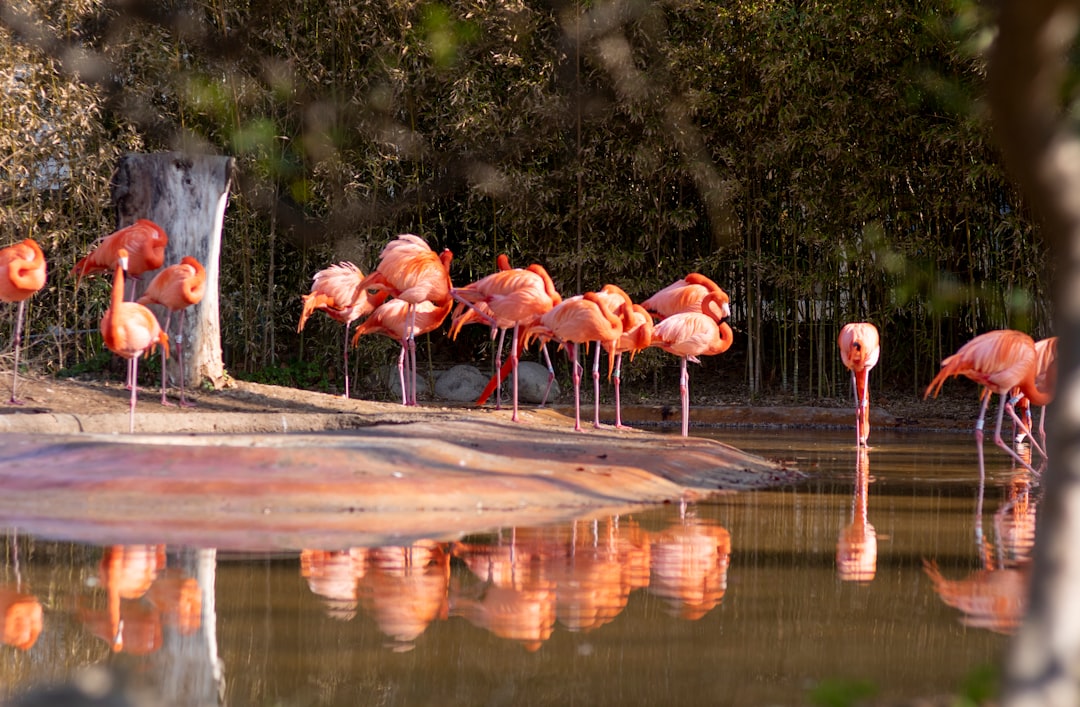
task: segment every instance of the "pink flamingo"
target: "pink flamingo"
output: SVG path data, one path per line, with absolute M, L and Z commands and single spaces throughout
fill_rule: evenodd
M 303 308 L 296 332 L 302 332 L 307 320 L 317 310 L 325 313 L 334 320 L 344 324 L 343 364 L 344 376 L 344 398 L 350 398 L 349 365 L 348 361 L 349 329 L 354 321 L 369 314 L 387 298 L 388 293 L 384 290 L 372 295 L 360 286 L 365 274 L 352 262 L 340 262 L 321 270 L 314 275 L 310 294 L 302 296 Z
M 868 438 L 870 431 L 870 423 L 868 393 L 868 380 L 870 370 L 877 364 L 880 354 L 880 347 L 878 330 L 873 324 L 864 322 L 846 324 L 841 330 L 838 339 L 838 343 L 843 363 L 851 372 L 852 385 L 856 400 L 856 418 L 857 446 L 868 446 Z
M 163 269 L 153 279 L 142 296 L 138 299 L 138 303 L 145 305 L 156 304 L 166 307 L 166 317 L 164 331 L 168 334 L 172 313 L 180 312 L 179 326 L 180 334 L 177 350 L 180 384 L 179 407 L 194 407 L 195 403 L 186 400 L 184 383 L 183 342 L 184 321 L 187 307 L 201 302 L 205 292 L 205 271 L 201 263 L 193 257 L 185 256 L 180 262 Z M 162 368 L 161 405 L 173 405 L 167 399 L 167 368 L 165 362 L 163 349 Z
M 416 405 L 415 321 L 417 306 L 423 302 L 441 303 L 450 300 L 452 287 L 449 271 L 452 254 L 448 249 L 437 255 L 422 238 L 412 234 L 402 234 L 385 246 L 380 255 L 380 261 L 376 269 L 361 281 L 359 288 L 363 290 L 374 289 L 385 291 L 391 296 L 408 303 L 405 336 L 408 352 L 410 377 L 409 384 L 410 394 L 405 395 L 406 404 Z
M 688 437 L 689 415 L 689 393 L 687 361 L 699 362 L 697 357 L 703 355 L 716 355 L 727 351 L 733 341 L 733 332 L 725 320 L 731 313 L 725 294 L 713 291 L 702 299 L 700 312 L 687 311 L 669 315 L 653 327 L 652 344 L 681 358 L 680 385 L 680 396 L 682 412 L 681 433 L 683 437 Z
M 152 350 L 158 343 L 163 346 L 166 359 L 168 355 L 168 338 L 152 312 L 142 304 L 124 301 L 124 270 L 128 262 L 127 252 L 122 247 L 119 251 L 111 297 L 111 305 L 104 314 L 100 326 L 106 347 L 118 355 L 128 360 L 128 376 L 131 392 L 129 410 L 129 432 L 134 432 L 134 413 L 137 395 L 137 367 L 138 357 Z
M 1036 367 L 1036 355 L 1034 341 L 1028 335 L 1018 331 L 1005 329 L 986 332 L 968 341 L 955 353 L 942 361 L 941 368 L 924 393 L 924 398 L 932 395 L 936 396 L 947 378 L 962 375 L 983 386 L 981 405 L 975 428 L 980 476 L 980 489 L 985 479 L 983 452 L 984 418 L 992 393 L 1002 396 L 994 433 L 994 443 L 1032 473 L 1038 473 L 1001 438 L 1001 427 L 1006 410 L 1020 429 L 1026 427 L 1014 412 L 1014 405 L 1009 399 L 1010 392 L 1016 387 L 1036 405 L 1047 405 L 1052 394 L 1041 392 L 1035 383 Z
M 28 238 L 19 243 L 0 249 L 0 301 L 9 302 L 18 302 L 15 331 L 13 337 L 14 351 L 13 378 L 9 403 L 17 405 L 23 404 L 16 396 L 18 367 L 26 300 L 44 286 L 46 278 L 46 262 L 40 246 L 32 239 Z

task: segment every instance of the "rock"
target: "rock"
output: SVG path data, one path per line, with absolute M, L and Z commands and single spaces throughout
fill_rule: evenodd
M 381 380 L 393 397 L 400 399 L 402 394 L 399 373 L 396 365 L 389 365 L 382 368 Z M 420 400 L 429 393 L 430 389 L 426 378 L 422 375 L 418 374 L 416 378 L 416 384 L 417 396 Z
M 472 365 L 458 365 L 448 370 L 438 377 L 435 384 L 435 394 L 438 398 L 458 402 L 473 402 L 478 398 L 490 378 Z
M 539 404 L 542 400 L 548 384 L 549 372 L 545 366 L 531 361 L 520 361 L 518 370 L 519 384 L 519 402 Z M 559 393 L 559 387 L 557 381 L 553 381 L 547 400 L 548 404 L 552 403 L 557 397 Z

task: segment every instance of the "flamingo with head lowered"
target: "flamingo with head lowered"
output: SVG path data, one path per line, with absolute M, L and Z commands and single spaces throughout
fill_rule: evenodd
M 18 375 L 19 352 L 21 342 L 26 300 L 44 286 L 46 278 L 46 265 L 43 253 L 36 241 L 28 238 L 19 243 L 0 249 L 0 301 L 9 302 L 19 302 L 13 339 L 14 348 L 13 379 L 9 404 L 22 405 L 16 394 Z
M 877 364 L 880 354 L 880 347 L 878 330 L 873 324 L 865 322 L 847 323 L 841 330 L 838 339 L 838 343 L 843 364 L 851 371 L 852 385 L 856 400 L 856 420 L 857 446 L 867 446 L 870 427 L 868 392 L 869 371 Z

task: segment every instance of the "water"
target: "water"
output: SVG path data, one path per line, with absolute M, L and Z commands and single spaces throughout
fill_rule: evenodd
M 982 667 L 999 661 L 1022 603 L 1023 567 L 1033 537 L 1035 497 L 1002 453 L 987 445 L 988 484 L 982 516 L 976 516 L 978 492 L 973 439 L 968 435 L 874 433 L 874 447 L 861 463 L 848 432 L 719 430 L 717 438 L 751 452 L 796 463 L 809 477 L 799 487 L 731 494 L 684 508 L 674 505 L 545 528 L 504 528 L 451 543 L 422 542 L 408 548 L 337 548 L 250 555 L 172 546 L 96 546 L 30 537 L 8 528 L 0 572 L 0 606 L 7 618 L 0 698 L 9 698 L 37 685 L 70 679 L 86 666 L 108 665 L 164 694 L 169 705 L 661 704 L 758 705 L 814 704 L 815 694 L 868 692 L 883 702 L 956 693 Z M 33 634 L 35 606 L 41 609 L 40 635 Z M 32 625 L 18 639 L 18 616 Z

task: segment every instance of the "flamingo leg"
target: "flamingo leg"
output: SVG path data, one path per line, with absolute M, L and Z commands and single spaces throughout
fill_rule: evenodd
M 689 392 L 688 381 L 687 356 L 681 357 L 680 386 L 680 398 L 682 411 L 681 434 L 684 437 L 688 437 L 689 414 Z
M 1019 422 L 1019 418 L 1015 414 L 1012 408 L 1012 404 L 1008 400 L 1006 395 L 1002 395 L 1002 400 L 999 409 L 997 417 L 994 435 L 994 443 L 1022 466 L 1027 469 L 1033 474 L 1038 475 L 1037 471 L 1008 445 L 1004 441 L 1001 436 L 1001 429 L 1004 419 L 1004 414 L 1007 408 L 1015 422 Z M 990 397 L 988 394 L 986 403 Z M 984 403 L 984 410 L 987 405 Z
M 496 376 L 501 369 L 502 361 L 502 352 L 504 344 L 505 334 L 505 329 L 499 329 L 498 341 L 495 352 L 495 366 Z M 495 410 L 501 410 L 501 393 L 502 387 L 500 381 L 495 390 L 496 400 Z M 515 402 L 515 411 L 512 419 L 516 420 L 516 399 Z M 495 336 L 495 330 L 493 327 L 492 333 L 493 340 Z M 516 386 L 516 367 L 514 371 Z
M 9 404 L 17 405 L 21 405 L 24 403 L 16 397 L 18 373 L 19 356 L 24 315 L 25 300 L 21 300 L 18 305 L 16 324 L 14 336 L 14 352 L 13 377 Z
M 161 367 L 162 371 L 161 380 L 161 405 L 166 406 L 173 406 L 173 403 L 169 402 L 167 398 L 167 366 L 164 347 L 161 348 Z M 168 335 L 171 321 L 172 310 L 167 310 L 164 329 L 167 336 Z
M 513 326 L 511 349 L 510 355 L 513 374 L 513 383 L 512 387 L 513 397 L 513 410 L 511 420 L 517 422 L 518 420 L 518 405 L 519 385 L 518 370 L 519 358 L 518 353 L 519 331 L 519 325 Z
M 134 383 L 137 379 L 137 370 L 138 356 L 133 356 L 129 361 L 128 367 L 131 379 L 133 383 L 131 387 L 129 410 L 129 433 L 134 433 L 134 417 L 137 395 L 137 387 Z
M 580 420 L 580 392 L 581 370 L 577 362 L 578 343 L 573 343 L 568 350 L 570 361 L 575 394 L 575 431 L 582 431 Z
M 599 370 L 600 358 L 602 347 L 597 341 L 594 357 L 594 361 L 592 371 L 594 390 L 594 418 L 593 425 L 595 429 L 600 429 L 601 425 L 599 417 L 600 399 L 600 375 Z
M 856 428 L 857 446 L 861 445 L 862 411 L 858 394 L 858 388 L 856 378 L 856 374 L 853 369 L 851 372 L 851 382 L 852 392 L 855 398 L 856 406 Z
M 407 389 L 405 381 L 405 374 L 404 370 L 405 366 L 405 360 L 407 349 L 406 341 L 402 341 L 402 342 L 397 365 L 399 378 L 399 383 L 402 393 L 402 404 L 407 406 Z
M 176 340 L 179 376 L 180 392 L 179 406 L 183 408 L 190 408 L 197 407 L 195 403 L 186 399 L 185 394 L 184 340 L 184 326 L 186 313 L 186 309 L 180 311 L 179 331 Z M 346 346 L 348 341 L 346 328 Z M 348 385 L 346 378 L 346 386 Z
M 345 336 L 343 352 L 344 376 L 344 398 L 349 400 L 350 394 L 349 365 L 348 357 L 349 341 L 349 328 L 352 322 L 346 322 L 345 327 Z
M 415 329 L 415 304 L 410 304 L 408 311 L 407 335 L 409 362 L 409 387 L 410 393 L 407 405 L 417 405 L 416 388 L 417 371 L 416 354 Z
M 613 375 L 615 399 L 615 425 L 616 429 L 630 429 L 629 427 L 622 424 L 621 411 L 620 383 L 621 381 L 621 368 L 622 352 L 617 354 Z
M 547 385 L 539 407 L 543 407 L 546 403 L 551 387 L 555 378 L 555 374 L 552 362 L 546 347 L 546 343 L 541 343 L 541 349 L 549 374 Z

